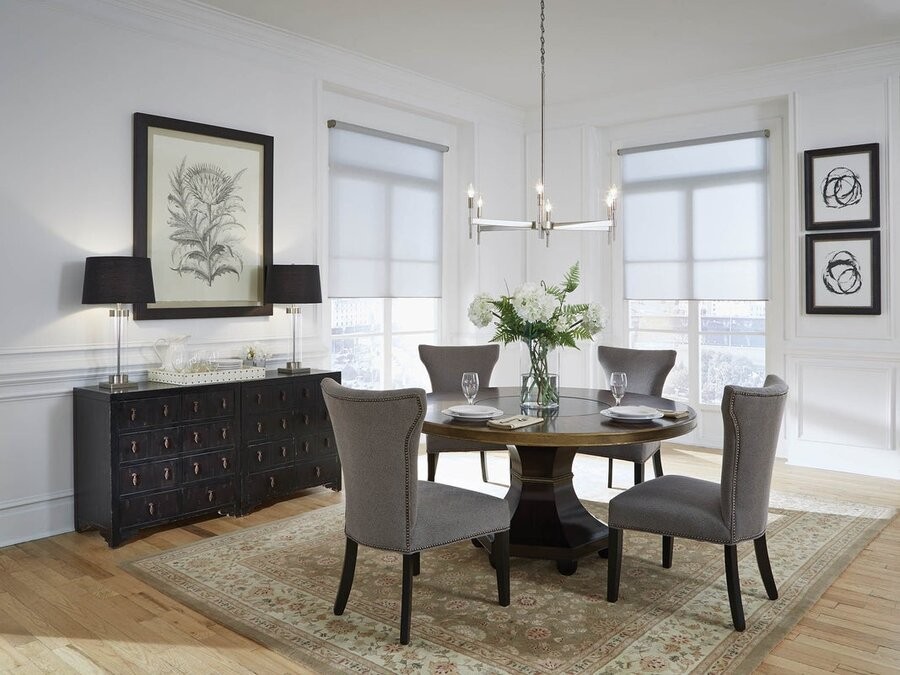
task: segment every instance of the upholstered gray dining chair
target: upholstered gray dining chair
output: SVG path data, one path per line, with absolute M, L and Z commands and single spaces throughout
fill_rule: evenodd
M 418 346 L 420 358 L 428 372 L 433 393 L 461 393 L 461 377 L 464 372 L 478 372 L 480 388 L 488 388 L 493 369 L 499 358 L 499 344 L 465 346 L 435 346 L 422 344 Z M 463 452 L 480 451 L 482 478 L 484 482 L 488 481 L 485 451 L 506 450 L 506 445 L 460 440 L 426 435 L 426 450 L 428 466 L 428 481 L 434 481 L 440 452 Z
M 643 350 L 602 346 L 598 346 L 598 359 L 607 376 L 612 372 L 625 372 L 627 377 L 626 398 L 628 392 L 661 397 L 666 378 L 675 364 L 676 354 L 675 350 Z M 578 453 L 608 457 L 608 487 L 612 489 L 613 459 L 630 461 L 634 463 L 634 484 L 643 482 L 645 474 L 644 467 L 646 460 L 652 457 L 655 477 L 663 476 L 660 444 L 657 440 L 653 442 L 610 446 L 588 447 L 580 447 Z
M 753 539 L 758 566 L 768 597 L 774 601 L 779 595 L 771 569 L 766 542 L 766 532 L 770 486 L 776 448 L 788 387 L 778 376 L 768 375 L 762 388 L 725 386 L 721 406 L 724 428 L 723 462 L 720 483 L 673 475 L 666 476 L 637 485 L 614 497 L 609 503 L 609 564 L 606 599 L 611 602 L 617 601 L 622 557 L 623 529 L 631 529 L 662 535 L 662 564 L 666 569 L 672 566 L 674 536 L 724 545 L 726 582 L 733 624 L 736 630 L 743 631 L 745 626 L 738 570 L 736 543 Z
M 490 561 L 495 566 L 500 606 L 509 606 L 509 508 L 503 499 L 464 489 L 417 479 L 418 444 L 426 408 L 425 392 L 421 389 L 401 389 L 389 391 L 356 390 L 342 386 L 330 378 L 324 378 L 321 386 L 332 423 L 344 476 L 346 546 L 340 583 L 334 607 L 334 615 L 341 615 L 345 609 L 353 582 L 358 544 L 402 554 L 401 644 L 409 644 L 413 577 L 419 573 L 421 551 L 475 538 L 493 536 Z

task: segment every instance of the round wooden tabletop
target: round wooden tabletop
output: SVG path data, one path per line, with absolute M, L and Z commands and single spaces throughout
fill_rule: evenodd
M 542 423 L 514 430 L 493 429 L 482 422 L 460 421 L 442 413 L 443 409 L 466 402 L 461 393 L 428 393 L 428 407 L 423 427 L 423 433 L 452 438 L 525 446 L 567 447 L 615 445 L 663 440 L 685 435 L 696 427 L 696 413 L 692 408 L 668 399 L 645 395 L 626 393 L 621 405 L 643 405 L 665 410 L 688 411 L 688 417 L 676 418 L 665 417 L 647 422 L 619 422 L 603 415 L 600 411 L 613 405 L 614 401 L 608 390 L 561 388 L 560 393 L 560 404 L 557 410 L 540 414 L 536 412 L 528 414 L 545 418 Z M 522 414 L 518 388 L 486 388 L 479 392 L 476 404 L 496 407 L 508 415 Z

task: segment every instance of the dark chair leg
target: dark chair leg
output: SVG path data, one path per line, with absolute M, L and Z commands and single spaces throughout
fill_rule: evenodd
M 724 545 L 724 554 L 726 577 L 726 582 L 731 613 L 735 630 L 742 631 L 745 629 L 745 621 L 742 604 L 738 566 L 737 549 L 736 545 Z
M 420 573 L 420 552 L 415 552 L 417 553 L 411 554 L 414 556 L 413 565 L 413 576 L 418 576 Z
M 636 485 L 644 482 L 645 474 L 645 468 L 643 462 L 634 462 L 634 484 Z
M 653 463 L 654 474 L 656 478 L 663 476 L 663 471 L 661 457 L 661 449 L 656 451 L 652 457 Z
M 483 482 L 488 482 L 488 478 L 486 458 L 486 451 L 480 451 L 481 470 Z
M 672 567 L 673 558 L 674 540 L 674 536 L 662 535 L 662 566 L 667 569 Z
M 607 590 L 607 602 L 616 602 L 618 598 L 620 575 L 622 559 L 623 537 L 623 530 L 610 527 L 608 539 L 609 552 L 608 561 Z
M 495 565 L 498 593 L 498 599 L 499 605 L 504 607 L 509 606 L 510 602 L 509 550 L 509 530 L 495 534 L 492 546 L 491 557 Z
M 416 554 L 403 554 L 403 561 L 402 588 L 401 613 L 400 642 L 405 645 L 410 643 L 410 631 L 412 600 L 413 569 Z
M 427 480 L 433 482 L 435 481 L 435 477 L 439 456 L 439 454 L 435 453 L 428 453 L 427 456 L 428 473 Z
M 612 483 L 613 479 L 613 462 L 612 458 L 608 458 L 608 489 L 613 487 Z
M 354 577 L 358 547 L 358 543 L 348 537 L 346 541 L 344 558 L 341 578 L 338 591 L 333 610 L 335 615 L 342 615 L 345 609 L 351 589 Z
M 774 600 L 778 599 L 778 592 L 772 571 L 768 554 L 766 538 L 765 533 L 753 541 L 758 566 L 767 594 L 770 600 Z

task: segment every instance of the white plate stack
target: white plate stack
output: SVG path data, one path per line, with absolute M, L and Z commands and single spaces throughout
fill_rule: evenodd
M 441 411 L 444 414 L 457 420 L 470 421 L 483 421 L 500 417 L 506 414 L 501 410 L 491 406 L 473 405 L 455 405 Z
M 645 422 L 661 418 L 664 416 L 658 409 L 647 406 L 614 406 L 600 411 L 604 415 L 619 422 Z

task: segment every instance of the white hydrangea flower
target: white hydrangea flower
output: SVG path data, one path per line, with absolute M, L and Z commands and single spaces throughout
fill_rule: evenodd
M 547 322 L 552 316 L 557 306 L 557 299 L 546 291 L 542 286 L 533 282 L 526 282 L 516 290 L 512 298 L 512 303 L 517 313 L 528 323 Z
M 590 333 L 594 334 L 601 331 L 606 327 L 608 315 L 605 307 L 596 303 L 590 303 L 581 318 L 582 324 Z
M 486 293 L 478 293 L 473 299 L 468 308 L 467 314 L 470 321 L 477 327 L 481 328 L 487 326 L 491 321 L 493 317 L 493 311 L 492 298 Z

